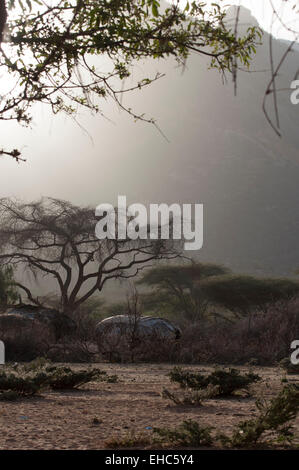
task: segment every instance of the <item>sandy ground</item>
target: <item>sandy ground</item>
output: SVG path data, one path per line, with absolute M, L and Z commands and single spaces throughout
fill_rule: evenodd
M 218 432 L 230 433 L 234 425 L 243 420 L 256 415 L 255 401 L 257 393 L 268 399 L 275 395 L 282 387 L 281 380 L 285 375 L 281 369 L 254 367 L 254 372 L 262 376 L 263 381 L 253 386 L 251 390 L 253 395 L 249 398 L 231 398 L 205 401 L 202 407 L 177 406 L 162 398 L 161 391 L 165 386 L 170 390 L 177 390 L 176 384 L 171 384 L 167 375 L 172 366 L 155 364 L 121 365 L 100 364 L 96 366 L 104 370 L 109 374 L 117 374 L 119 379 L 118 383 L 94 382 L 77 391 L 63 392 L 48 392 L 39 397 L 26 399 L 16 402 L 0 402 L 0 409 L 0 449 L 105 449 L 105 441 L 113 438 L 118 438 L 131 432 L 151 434 L 152 430 L 147 428 L 157 426 L 175 427 L 185 419 L 193 419 L 204 425 L 214 426 Z M 296 420 L 296 445 L 299 441 L 299 418 Z M 194 366 L 185 368 L 208 371 L 210 367 Z M 289 382 L 296 381 L 296 376 L 287 376 Z M 71 364 L 75 368 L 82 368 L 82 365 Z M 97 417 L 97 424 L 93 422 Z M 244 371 L 249 369 L 240 368 Z

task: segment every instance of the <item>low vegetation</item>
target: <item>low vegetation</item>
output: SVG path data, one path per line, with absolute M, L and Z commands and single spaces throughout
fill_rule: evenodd
M 131 432 L 121 437 L 111 437 L 105 441 L 105 447 L 110 449 L 127 448 L 136 448 L 140 447 L 151 446 L 154 440 L 148 435 L 144 433 L 136 433 L 132 430 Z
M 235 448 L 246 448 L 255 447 L 262 444 L 270 444 L 274 442 L 281 444 L 291 444 L 294 437 L 293 423 L 299 411 L 299 387 L 296 385 L 286 385 L 277 396 L 273 398 L 270 402 L 260 399 L 256 401 L 256 406 L 259 412 L 259 414 L 257 418 L 244 421 L 238 424 L 231 437 L 220 435 L 219 438 L 223 445 Z
M 275 365 L 290 354 L 290 345 L 299 335 L 299 282 L 293 279 L 259 278 L 231 273 L 226 267 L 215 264 L 193 262 L 161 266 L 150 269 L 140 278 L 136 285 L 140 287 L 140 292 L 136 291 L 139 301 L 139 309 L 141 314 L 156 316 L 161 314 L 181 328 L 183 334 L 179 341 L 163 341 L 153 338 L 139 342 L 135 341 L 120 342 L 116 344 L 112 341 L 108 348 L 102 347 L 96 332 L 96 326 L 99 320 L 112 315 L 128 313 L 128 303 L 106 304 L 101 295 L 89 298 L 72 311 L 71 320 L 74 324 L 73 330 L 54 338 L 50 328 L 35 321 L 20 322 L 18 328 L 14 325 L 11 317 L 9 325 L 0 324 L 0 336 L 6 347 L 6 357 L 9 362 L 29 361 L 41 356 L 56 362 L 92 363 L 102 359 L 116 362 L 169 362 L 175 364 L 196 364 L 200 363 L 213 364 L 246 365 L 254 361 L 255 365 Z M 12 269 L 9 265 L 6 271 L 0 271 L 0 312 L 4 313 L 8 303 L 15 302 L 16 286 Z M 61 300 L 57 292 L 54 296 L 39 297 L 44 305 L 57 309 L 61 304 Z M 292 373 L 297 371 L 290 366 L 288 370 Z
M 286 446 L 292 443 L 294 436 L 294 431 L 293 424 L 299 410 L 299 387 L 296 385 L 286 385 L 279 393 L 276 397 L 269 401 L 259 399 L 255 402 L 259 414 L 256 418 L 240 422 L 235 428 L 231 436 L 216 433 L 212 436 L 213 427 L 209 426 L 202 426 L 197 422 L 193 420 L 185 420 L 175 428 L 159 427 L 154 427 L 152 435 L 130 433 L 119 438 L 114 437 L 106 442 L 106 447 L 113 448 L 123 448 L 145 446 L 153 448 L 158 445 L 162 447 L 171 445 L 175 447 L 193 447 L 193 448 L 214 446 L 218 447 L 220 442 L 224 447 L 235 448 L 255 448 L 279 446 Z
M 207 446 L 211 446 L 213 442 L 212 436 L 211 435 L 212 427 L 202 427 L 196 422 L 191 420 L 187 420 L 182 423 L 175 429 L 161 428 L 154 428 L 154 432 L 165 442 L 173 444 L 176 446 L 194 447 Z
M 45 384 L 47 376 L 43 373 L 36 373 L 28 375 L 22 376 L 14 372 L 2 371 L 0 375 L 0 397 L 2 400 L 6 398 L 11 399 L 14 397 L 21 397 L 32 396 L 38 393 Z
M 12 400 L 17 398 L 33 396 L 46 389 L 59 390 L 74 390 L 90 382 L 99 380 L 111 383 L 115 383 L 118 379 L 116 375 L 109 376 L 107 373 L 97 368 L 88 368 L 75 371 L 69 367 L 61 366 L 55 366 L 41 358 L 24 365 L 7 365 L 0 375 L 0 400 Z
M 70 390 L 79 388 L 79 387 L 92 381 L 96 381 L 104 375 L 106 375 L 104 371 L 94 368 L 83 369 L 78 371 L 74 371 L 68 367 L 60 367 L 52 366 L 46 368 L 45 371 L 47 375 L 46 384 L 49 387 L 54 390 Z
M 185 389 L 200 390 L 208 389 L 208 387 L 214 387 L 209 397 L 225 396 L 229 396 L 240 390 L 248 390 L 248 386 L 262 379 L 259 376 L 250 372 L 242 375 L 237 369 L 231 369 L 227 370 L 221 369 L 215 369 L 210 375 L 204 375 L 198 372 L 186 371 L 176 366 L 169 374 L 171 381 L 179 384 L 181 388 Z
M 168 389 L 164 388 L 162 392 L 162 398 L 168 399 L 172 401 L 175 405 L 190 406 L 202 406 L 204 400 L 205 400 L 219 396 L 219 386 L 208 385 L 205 389 L 198 391 L 188 389 L 183 392 L 177 392 L 169 391 Z
M 170 444 L 175 447 L 198 447 L 202 446 L 209 447 L 213 444 L 213 440 L 211 435 L 212 427 L 202 427 L 196 422 L 192 420 L 186 420 L 173 430 L 165 427 L 159 427 L 153 428 L 153 433 L 150 435 L 143 433 L 130 432 L 123 436 L 109 438 L 105 443 L 106 448 L 120 449 L 121 448 L 136 448 L 140 447 L 153 448 L 162 448 Z

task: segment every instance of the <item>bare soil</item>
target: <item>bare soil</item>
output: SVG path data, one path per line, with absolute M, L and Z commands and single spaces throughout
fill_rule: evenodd
M 280 381 L 286 375 L 280 368 L 250 368 L 264 379 L 251 387 L 251 396 L 246 398 L 239 397 L 208 400 L 201 407 L 187 406 L 177 406 L 162 398 L 161 393 L 164 387 L 171 391 L 179 388 L 171 383 L 167 375 L 173 366 L 164 364 L 100 364 L 95 365 L 109 374 L 116 374 L 119 379 L 117 383 L 95 382 L 89 384 L 77 391 L 47 392 L 38 397 L 30 398 L 15 402 L 0 402 L 0 409 L 0 449 L 105 449 L 108 441 L 112 438 L 118 439 L 130 433 L 151 435 L 153 427 L 174 427 L 186 419 L 195 420 L 201 424 L 216 427 L 215 431 L 230 434 L 234 426 L 239 422 L 257 415 L 255 404 L 257 395 L 269 399 L 276 395 L 284 384 Z M 195 366 L 182 366 L 192 370 L 211 371 L 211 367 Z M 294 446 L 299 444 L 299 416 L 296 421 L 296 438 Z M 289 382 L 298 382 L 298 376 L 286 376 Z M 86 365 L 71 364 L 77 370 Z M 250 369 L 242 366 L 241 370 L 247 371 Z

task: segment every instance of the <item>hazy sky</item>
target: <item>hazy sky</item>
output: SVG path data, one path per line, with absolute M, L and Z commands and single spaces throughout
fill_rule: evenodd
M 297 11 L 299 7 L 299 0 L 287 0 L 289 1 L 281 0 L 220 0 L 219 3 L 225 5 L 242 5 L 252 11 L 253 16 L 255 16 L 260 24 L 266 31 L 270 31 L 273 12 L 272 4 L 285 25 L 292 29 L 299 30 L 299 18 L 291 7 L 295 4 L 297 4 Z M 273 25 L 272 33 L 276 36 L 285 39 L 294 40 L 294 34 L 290 32 L 276 19 Z M 208 0 L 207 3 L 213 3 L 213 0 Z M 182 4 L 186 4 L 186 0 L 182 0 Z M 216 4 L 218 2 L 214 0 Z
M 96 204 L 114 199 L 117 194 L 127 194 L 131 189 L 135 200 L 148 198 L 144 182 L 150 169 L 157 165 L 167 172 L 167 164 L 156 155 L 175 153 L 180 141 L 177 137 L 183 109 L 187 99 L 184 95 L 184 83 L 186 78 L 173 68 L 167 71 L 168 76 L 141 93 L 136 98 L 132 97 L 125 98 L 127 104 L 135 104 L 137 110 L 157 119 L 171 141 L 169 145 L 154 128 L 142 123 L 134 123 L 125 113 L 121 113 L 113 104 L 103 101 L 102 108 L 108 119 L 99 117 L 95 118 L 80 110 L 76 120 L 80 125 L 74 123 L 70 118 L 63 115 L 53 116 L 48 108 L 40 106 L 35 107 L 34 120 L 31 129 L 25 129 L 13 122 L 7 123 L 1 122 L 1 146 L 6 149 L 19 148 L 27 159 L 27 163 L 18 165 L 9 158 L 2 158 L 0 170 L 1 196 L 15 196 L 30 199 L 46 195 L 72 200 L 76 203 L 85 203 Z M 269 0 L 245 0 L 241 3 L 252 11 L 264 25 L 270 16 L 269 11 L 271 7 Z M 171 103 L 171 94 L 175 89 L 180 90 L 180 96 L 176 96 L 177 108 L 169 108 L 166 103 Z M 158 71 L 165 72 L 165 63 L 156 61 L 152 66 L 153 75 Z M 205 99 L 199 80 L 195 85 L 194 92 L 201 100 Z M 230 94 L 232 89 L 220 86 L 220 93 Z M 198 58 L 197 66 L 205 69 L 203 58 Z M 195 108 L 191 116 L 200 115 L 200 121 L 206 121 Z M 215 83 L 221 85 L 221 78 L 216 73 Z M 137 68 L 142 75 L 144 66 L 140 63 Z M 159 101 L 156 97 L 159 90 L 164 101 Z M 6 76 L 0 77 L 2 84 L 7 80 Z M 169 87 L 169 77 L 173 86 Z M 131 183 L 134 178 L 134 191 Z M 191 96 L 189 105 L 193 106 Z M 151 159 L 145 158 L 150 153 Z M 188 110 L 185 115 L 189 119 Z M 215 75 L 209 71 L 211 77 Z
M 205 208 L 205 223 L 204 249 L 200 254 L 204 260 L 223 263 L 241 272 L 256 271 L 267 267 L 269 272 L 275 269 L 280 274 L 290 270 L 298 257 L 298 233 L 295 214 L 298 206 L 298 107 L 292 105 L 287 91 L 280 95 L 281 119 L 284 130 L 284 139 L 278 139 L 268 124 L 262 111 L 262 101 L 269 78 L 269 53 L 267 40 L 255 58 L 254 69 L 267 69 L 264 73 L 243 74 L 239 76 L 238 95 L 235 99 L 230 76 L 225 86 L 218 71 L 207 70 L 207 60 L 201 56 L 191 57 L 184 74 L 178 70 L 174 61 L 152 61 L 138 63 L 135 72 L 139 78 L 165 72 L 167 76 L 143 90 L 124 97 L 124 103 L 140 113 L 156 119 L 169 140 L 165 140 L 153 126 L 134 121 L 109 101 L 101 100 L 101 109 L 108 119 L 80 111 L 76 122 L 64 115 L 52 115 L 49 108 L 40 105 L 35 107 L 32 128 L 25 129 L 13 122 L 1 123 L 1 147 L 7 149 L 20 148 L 28 162 L 19 164 L 7 157 L 0 159 L 0 197 L 15 196 L 29 201 L 48 196 L 64 199 L 80 205 L 88 204 L 95 208 L 100 203 L 116 204 L 118 195 L 127 195 L 127 202 L 158 203 L 203 203 Z M 279 77 L 281 88 L 288 90 L 298 64 L 298 57 L 294 53 Z M 270 5 L 269 0 L 243 1 L 247 8 L 253 7 L 259 21 L 263 18 L 262 4 Z M 286 46 L 277 41 L 275 45 L 275 63 L 279 60 Z M 1 83 L 8 79 L 2 72 Z
M 298 14 L 294 13 L 292 7 L 296 2 L 298 10 L 299 6 L 298 1 L 294 0 L 284 1 L 286 0 L 242 0 L 240 1 L 236 0 L 231 3 L 240 4 L 250 9 L 261 25 L 266 31 L 270 32 L 273 12 L 272 4 L 282 20 L 283 24 L 276 18 L 274 23 L 272 33 L 276 36 L 285 39 L 294 40 L 294 33 L 287 30 L 284 25 L 293 30 L 298 31 L 299 21 Z

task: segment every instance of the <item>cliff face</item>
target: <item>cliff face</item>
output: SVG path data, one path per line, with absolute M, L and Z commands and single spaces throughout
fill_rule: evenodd
M 202 259 L 226 263 L 234 269 L 259 274 L 266 273 L 279 275 L 292 274 L 299 264 L 299 202 L 298 193 L 299 171 L 299 106 L 292 105 L 290 99 L 290 86 L 299 64 L 299 54 L 296 50 L 288 55 L 278 75 L 277 81 L 278 95 L 278 104 L 282 138 L 277 136 L 267 122 L 262 110 L 262 104 L 266 88 L 270 80 L 269 34 L 264 33 L 263 45 L 259 47 L 250 72 L 239 72 L 238 77 L 237 97 L 234 99 L 232 83 L 222 87 L 217 72 L 207 71 L 203 60 L 195 56 L 190 60 L 186 71 L 178 86 L 178 80 L 174 80 L 161 98 L 164 108 L 168 107 L 168 112 L 164 111 L 162 127 L 170 137 L 171 156 L 160 153 L 163 169 L 169 168 L 164 190 L 160 189 L 165 178 L 151 169 L 152 188 L 156 189 L 155 194 L 163 192 L 167 200 L 203 202 L 205 209 L 205 229 L 204 246 L 198 256 Z M 278 64 L 288 45 L 287 41 L 273 39 L 274 63 Z M 255 22 L 248 10 L 242 8 L 240 16 L 240 31 Z M 270 116 L 274 121 L 273 95 L 267 95 L 266 106 Z M 230 16 L 234 19 L 235 9 L 231 9 Z M 156 161 L 158 156 L 151 156 Z

